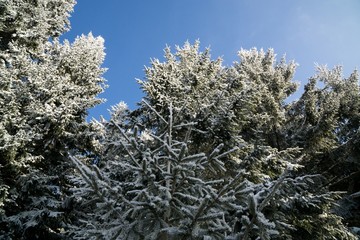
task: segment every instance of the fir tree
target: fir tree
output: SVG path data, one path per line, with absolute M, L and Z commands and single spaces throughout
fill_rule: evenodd
M 140 239 L 323 239 L 329 238 L 355 239 L 354 235 L 343 225 L 342 218 L 334 213 L 333 207 L 340 193 L 331 191 L 327 188 L 328 178 L 320 171 L 308 171 L 308 161 L 312 161 L 308 146 L 290 141 L 296 134 L 289 134 L 291 122 L 297 123 L 293 109 L 296 103 L 286 104 L 285 99 L 296 90 L 296 84 L 291 81 L 295 68 L 294 62 L 286 63 L 285 58 L 277 63 L 273 51 L 242 50 L 239 54 L 240 62 L 231 67 L 222 66 L 221 59 L 211 60 L 208 48 L 202 53 L 197 42 L 193 45 L 187 43 L 173 54 L 169 48 L 165 48 L 165 62 L 154 59 L 151 67 L 145 69 L 145 79 L 140 82 L 146 96 L 135 111 L 129 111 L 124 103 L 114 106 L 111 119 L 94 122 L 102 134 L 102 153 L 98 164 L 86 165 L 87 160 L 80 156 L 72 158 L 81 175 L 72 177 L 80 209 L 85 209 L 78 216 L 82 224 L 74 227 L 73 238 Z M 298 137 L 306 144 L 306 136 Z
M 359 114 L 360 95 L 359 78 L 356 70 L 347 78 L 343 78 L 342 67 L 336 67 L 330 70 L 322 66 L 318 66 L 316 75 L 310 79 L 305 87 L 305 91 L 300 99 L 292 104 L 288 111 L 288 121 L 285 128 L 288 146 L 297 146 L 301 147 L 306 155 L 306 168 L 304 171 L 311 173 L 321 173 L 325 176 L 327 180 L 325 184 L 331 191 L 342 191 L 347 193 L 340 202 L 340 206 L 336 208 L 336 212 L 345 219 L 349 226 L 355 227 L 359 226 L 359 216 L 360 207 L 358 199 L 358 193 L 360 189 L 360 161 L 358 156 L 359 142 L 359 129 L 360 121 Z M 317 83 L 321 82 L 322 87 Z
M 15 0 L 5 0 L 0 2 L 0 90 L 0 165 L 1 169 L 0 182 L 1 203 L 0 234 L 4 239 L 56 239 L 62 236 L 68 220 L 67 211 L 71 210 L 66 201 L 69 196 L 66 175 L 71 173 L 71 163 L 67 156 L 69 151 L 86 154 L 94 150 L 93 139 L 94 133 L 85 119 L 88 109 L 102 101 L 95 96 L 102 91 L 104 80 L 101 76 L 105 70 L 100 67 L 104 58 L 102 38 L 96 38 L 91 35 L 78 37 L 72 44 L 67 41 L 60 43 L 59 36 L 70 27 L 68 18 L 75 2 L 71 0 L 61 1 L 41 0 L 37 1 Z
M 359 151 L 360 91 L 358 75 L 356 71 L 347 78 L 343 78 L 340 66 L 330 70 L 320 66 L 316 75 L 310 78 L 300 99 L 290 103 L 286 100 L 297 90 L 297 85 L 292 79 L 297 65 L 282 58 L 278 62 L 272 48 L 266 51 L 254 49 L 239 51 L 239 61 L 228 67 L 223 66 L 220 58 L 212 60 L 209 48 L 201 52 L 199 42 L 178 47 L 174 53 L 167 46 L 164 61 L 153 59 L 150 66 L 145 69 L 145 78 L 138 81 L 145 94 L 137 109 L 131 112 L 123 101 L 111 109 L 111 119 L 86 122 L 87 110 L 103 100 L 95 98 L 104 88 L 103 69 L 101 65 L 104 59 L 103 38 L 81 35 L 72 43 L 59 41 L 59 36 L 69 29 L 69 16 L 75 4 L 74 0 L 0 0 L 0 235 L 2 239 L 283 239 L 357 239 L 356 233 L 359 229 Z

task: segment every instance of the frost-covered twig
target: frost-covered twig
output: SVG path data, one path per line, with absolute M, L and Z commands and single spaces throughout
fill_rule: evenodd
M 154 109 L 148 102 L 143 99 L 142 102 L 146 104 L 145 105 L 151 109 L 165 124 L 168 124 L 168 122 Z

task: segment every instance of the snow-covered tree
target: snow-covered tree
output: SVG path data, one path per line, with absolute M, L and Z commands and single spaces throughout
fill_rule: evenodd
M 356 227 L 360 226 L 360 207 L 359 202 L 360 180 L 359 137 L 360 115 L 360 94 L 359 77 L 356 70 L 347 78 L 343 78 L 342 67 L 336 67 L 330 70 L 322 66 L 318 66 L 316 75 L 310 79 L 301 98 L 289 106 L 287 123 L 285 128 L 286 136 L 286 142 L 288 146 L 298 146 L 302 148 L 307 157 L 305 172 L 322 173 L 327 179 L 326 186 L 335 191 L 343 191 L 347 193 L 343 199 L 339 202 L 340 206 L 335 210 L 339 215 L 345 218 L 346 222 L 351 226 Z
M 240 50 L 239 55 L 240 60 L 231 66 L 223 67 L 221 58 L 212 60 L 209 48 L 201 52 L 199 42 L 178 47 L 174 53 L 167 46 L 164 61 L 154 59 L 145 71 L 145 78 L 138 81 L 145 95 L 138 108 L 131 112 L 123 101 L 112 108 L 110 120 L 86 122 L 87 110 L 102 101 L 96 97 L 104 89 L 103 68 L 104 52 L 103 39 L 90 34 L 79 36 L 73 43 L 59 41 L 59 36 L 69 29 L 69 16 L 75 4 L 75 0 L 0 0 L 0 239 L 280 239 L 358 239 L 355 235 L 360 225 L 359 203 L 360 95 L 359 79 L 356 71 L 347 78 L 343 78 L 340 66 L 330 70 L 320 66 L 316 75 L 310 78 L 300 99 L 288 104 L 286 100 L 298 87 L 292 79 L 297 65 L 282 58 L 278 63 L 273 50 Z
M 240 62 L 231 67 L 223 67 L 220 59 L 212 60 L 208 49 L 200 53 L 198 41 L 193 45 L 187 43 L 173 54 L 169 48 L 165 48 L 165 62 L 154 59 L 151 66 L 145 69 L 145 80 L 139 80 L 145 96 L 138 109 L 130 111 L 123 102 L 114 107 L 109 121 L 103 120 L 92 123 L 98 130 L 102 147 L 100 156 L 92 160 L 82 156 L 71 156 L 78 169 L 80 175 L 74 175 L 71 180 L 77 187 L 73 188 L 77 209 L 83 209 L 77 213 L 78 222 L 72 226 L 71 236 L 76 239 L 301 239 L 357 239 L 343 224 L 342 218 L 333 211 L 334 202 L 341 197 L 339 192 L 330 192 L 327 187 L 328 179 L 318 171 L 309 171 L 306 164 L 314 159 L 306 146 L 291 140 L 293 135 L 289 134 L 291 121 L 296 124 L 300 121 L 292 109 L 296 104 L 286 104 L 285 99 L 296 90 L 296 84 L 292 82 L 295 66 L 293 62 L 288 63 L 283 59 L 277 63 L 273 51 L 243 50 L 239 52 Z M 306 137 L 298 137 L 306 143 Z
M 59 1 L 55 0 L 1 0 L 0 5 L 0 152 L 0 209 L 0 235 L 7 239 L 58 239 L 66 227 L 68 206 L 66 202 L 68 196 L 66 175 L 71 173 L 71 163 L 67 155 L 69 151 L 85 154 L 89 154 L 95 149 L 94 138 L 95 133 L 85 120 L 88 109 L 101 102 L 96 96 L 103 91 L 104 80 L 101 75 L 105 72 L 100 66 L 104 58 L 103 38 L 90 35 L 78 37 L 73 43 L 59 41 L 59 36 L 70 27 L 68 18 L 76 1 L 70 0 Z

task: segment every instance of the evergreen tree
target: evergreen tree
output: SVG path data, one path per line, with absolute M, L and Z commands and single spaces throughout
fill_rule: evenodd
M 103 100 L 95 98 L 104 88 L 103 69 L 101 65 L 104 59 L 103 38 L 81 35 L 72 43 L 59 41 L 59 36 L 70 28 L 68 18 L 75 4 L 75 0 L 0 0 L 0 239 L 282 239 L 356 239 L 360 224 L 359 161 L 360 89 L 357 71 L 343 79 L 341 67 L 330 70 L 320 66 L 316 75 L 310 78 L 300 99 L 288 104 L 286 100 L 298 87 L 292 80 L 297 65 L 282 58 L 278 63 L 273 50 L 243 50 L 239 52 L 240 61 L 228 67 L 223 66 L 221 58 L 213 60 L 210 55 L 210 48 L 201 53 L 199 42 L 178 47 L 174 53 L 167 46 L 164 61 L 152 60 L 151 66 L 145 69 L 145 79 L 138 81 L 145 95 L 138 108 L 131 112 L 123 101 L 111 109 L 111 119 L 86 122 L 87 110 Z
M 290 146 L 297 146 L 301 147 L 306 155 L 306 162 L 304 171 L 311 173 L 321 173 L 325 176 L 327 180 L 325 184 L 331 191 L 342 191 L 347 193 L 339 203 L 341 205 L 336 208 L 336 212 L 345 219 L 349 226 L 360 227 L 360 206 L 359 202 L 360 180 L 359 140 L 360 112 L 360 96 L 359 77 L 356 70 L 347 78 L 343 78 L 342 67 L 336 67 L 330 70 L 325 67 L 318 66 L 318 71 L 316 75 L 310 79 L 305 87 L 305 91 L 301 98 L 290 106 L 288 112 L 288 121 L 285 128 L 287 138 L 286 143 Z
M 75 2 L 71 0 L 62 1 L 48 0 L 2 0 L 0 4 L 0 131 L 0 208 L 0 234 L 3 239 L 57 239 L 63 235 L 70 217 L 67 213 L 71 210 L 67 200 L 70 196 L 66 175 L 71 174 L 72 166 L 67 155 L 69 151 L 87 154 L 94 150 L 93 138 L 95 134 L 85 119 L 88 109 L 102 101 L 95 96 L 102 91 L 104 80 L 101 76 L 105 70 L 100 67 L 104 58 L 102 38 L 96 38 L 91 35 L 78 37 L 72 45 L 67 41 L 60 43 L 59 36 L 70 27 L 68 18 Z
M 85 163 L 89 160 L 81 156 L 73 156 L 72 160 L 77 166 L 80 174 L 72 178 L 79 208 L 79 225 L 73 227 L 72 238 L 81 239 L 241 239 L 357 239 L 343 224 L 342 218 L 334 213 L 333 207 L 340 193 L 330 191 L 327 187 L 328 179 L 318 171 L 310 171 L 308 161 L 314 160 L 307 145 L 294 142 L 298 138 L 306 144 L 306 137 L 289 133 L 292 124 L 297 124 L 301 115 L 295 114 L 296 103 L 286 104 L 285 99 L 296 90 L 296 84 L 291 81 L 296 65 L 283 59 L 277 63 L 273 51 L 242 50 L 239 54 L 240 62 L 231 67 L 222 66 L 221 59 L 211 60 L 208 48 L 203 53 L 199 51 L 199 42 L 192 45 L 187 43 L 173 55 L 169 48 L 165 48 L 165 62 L 154 59 L 151 67 L 145 69 L 146 78 L 140 83 L 145 93 L 144 99 L 135 111 L 129 111 L 123 102 L 113 108 L 111 119 L 94 122 L 101 134 L 102 152 L 99 159 L 90 166 Z

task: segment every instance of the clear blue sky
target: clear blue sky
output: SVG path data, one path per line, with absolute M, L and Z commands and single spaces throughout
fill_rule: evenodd
M 300 92 L 309 77 L 314 74 L 314 63 L 326 64 L 330 67 L 343 64 L 346 77 L 355 68 L 360 69 L 360 0 L 303 0 L 299 1 L 283 0 L 155 0 L 108 0 L 104 1 L 90 0 L 79 0 L 71 17 L 72 30 L 63 36 L 71 41 L 78 35 L 86 34 L 91 31 L 95 36 L 100 35 L 105 39 L 106 55 L 104 66 L 109 69 L 105 76 L 109 87 L 101 97 L 106 98 L 107 102 L 90 111 L 90 115 L 96 118 L 100 115 L 109 118 L 107 109 L 123 100 L 133 109 L 143 96 L 134 78 L 143 79 L 144 75 L 143 70 L 145 65 L 149 66 L 150 58 L 162 58 L 164 48 L 166 44 L 170 46 L 181 45 L 188 40 L 193 43 L 196 39 L 200 40 L 202 48 L 211 46 L 213 59 L 220 56 L 225 60 L 224 65 L 231 65 L 233 61 L 238 61 L 237 52 L 242 48 L 248 49 L 254 47 L 266 49 L 272 47 L 278 55 L 278 59 L 285 53 L 288 60 L 295 60 L 299 65 L 296 75 L 295 80 L 301 83 Z

